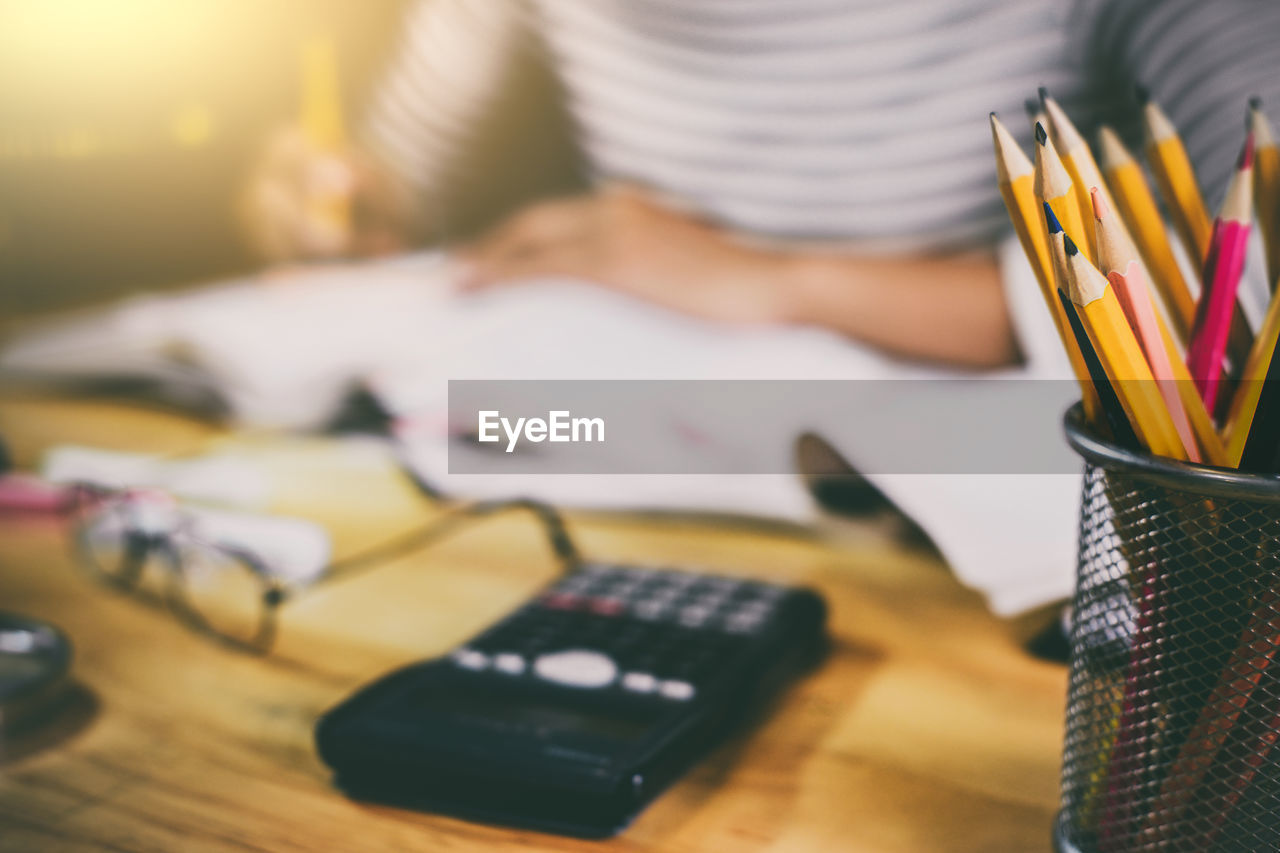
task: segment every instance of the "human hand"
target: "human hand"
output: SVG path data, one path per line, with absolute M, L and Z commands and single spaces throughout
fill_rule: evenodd
M 406 208 L 387 179 L 368 158 L 353 150 L 329 151 L 318 149 L 297 127 L 287 127 L 271 136 L 240 197 L 240 216 L 251 244 L 262 257 L 274 262 L 383 254 L 403 248 L 407 231 Z
M 786 255 L 743 245 L 727 232 L 675 210 L 634 187 L 614 187 L 593 194 L 537 203 L 519 212 L 485 236 L 456 252 L 462 270 L 460 289 L 477 290 L 537 277 L 569 277 L 586 280 L 697 317 L 724 322 L 753 324 L 782 321 L 785 290 L 780 284 Z

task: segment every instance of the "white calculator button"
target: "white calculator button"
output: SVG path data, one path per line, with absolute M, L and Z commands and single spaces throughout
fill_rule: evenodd
M 703 606 L 694 605 L 685 608 L 680 612 L 679 621 L 682 626 L 693 628 L 703 627 L 711 615 L 713 609 Z
M 507 674 L 514 675 L 522 674 L 526 668 L 526 663 L 524 658 L 517 654 L 511 653 L 501 653 L 496 655 L 493 660 L 494 669 Z
M 599 653 L 585 650 L 569 650 L 539 656 L 534 663 L 534 671 L 543 679 L 568 686 L 588 688 L 602 687 L 612 682 L 617 676 L 617 667 L 613 660 L 607 656 Z
M 728 618 L 725 622 L 725 629 L 732 633 L 750 633 L 755 631 L 760 628 L 764 620 L 762 614 L 752 613 L 736 613 Z
M 622 679 L 622 684 L 623 688 L 629 691 L 640 693 L 649 693 L 654 691 L 657 687 L 657 679 L 651 674 L 639 672 L 629 672 L 624 675 Z
M 490 661 L 488 655 L 476 650 L 466 648 L 457 650 L 452 654 L 452 658 L 455 664 L 463 668 L 476 671 L 480 671 L 487 668 Z
M 641 619 L 650 621 L 660 619 L 664 617 L 668 608 L 668 603 L 660 601 L 650 600 L 640 602 L 634 606 L 633 611 L 634 615 Z
M 685 701 L 690 699 L 694 696 L 695 690 L 693 686 L 687 682 L 675 680 L 665 680 L 659 686 L 659 691 L 661 695 L 669 699 L 681 701 Z

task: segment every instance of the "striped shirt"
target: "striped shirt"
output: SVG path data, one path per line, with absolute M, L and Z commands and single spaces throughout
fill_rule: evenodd
M 1141 80 L 1180 127 L 1215 208 L 1240 145 L 1246 98 L 1253 93 L 1280 106 L 1280 3 L 1242 0 L 604 0 L 422 0 L 410 10 L 401 51 L 372 107 L 368 141 L 403 178 L 429 195 L 455 176 L 457 154 L 471 143 L 469 127 L 495 96 L 512 56 L 535 49 L 559 79 L 590 180 L 626 179 L 656 188 L 729 227 L 760 237 L 841 243 L 867 252 L 937 252 L 991 246 L 1009 229 L 996 184 L 986 115 L 996 109 L 1029 148 L 1030 130 L 1022 115 L 1024 99 L 1046 85 L 1087 132 L 1102 119 L 1117 121 L 1132 141 L 1132 85 Z

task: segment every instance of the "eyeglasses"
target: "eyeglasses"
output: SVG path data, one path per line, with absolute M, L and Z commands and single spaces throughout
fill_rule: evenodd
M 437 541 L 468 522 L 514 510 L 528 511 L 538 520 L 563 573 L 575 570 L 582 560 L 557 510 L 534 500 L 475 501 L 447 506 L 444 515 L 414 530 L 348 558 L 332 562 L 303 582 L 289 582 L 288 573 L 255 549 L 212 535 L 207 514 L 184 506 L 167 493 L 153 490 L 108 491 L 85 486 L 78 488 L 71 533 L 79 565 L 103 583 L 152 603 L 166 605 L 188 627 L 238 650 L 259 654 L 269 653 L 275 642 L 279 607 L 319 584 L 363 571 Z

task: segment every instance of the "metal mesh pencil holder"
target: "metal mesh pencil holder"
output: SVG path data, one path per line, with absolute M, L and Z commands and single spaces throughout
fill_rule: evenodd
M 1070 640 L 1071 661 L 1061 782 L 1063 804 L 1053 833 L 1060 853 L 1116 853 L 1120 851 L 1280 851 L 1280 478 L 1182 463 L 1122 448 L 1097 437 L 1086 425 L 1078 404 L 1064 418 L 1068 442 L 1086 461 L 1080 518 L 1078 572 Z

